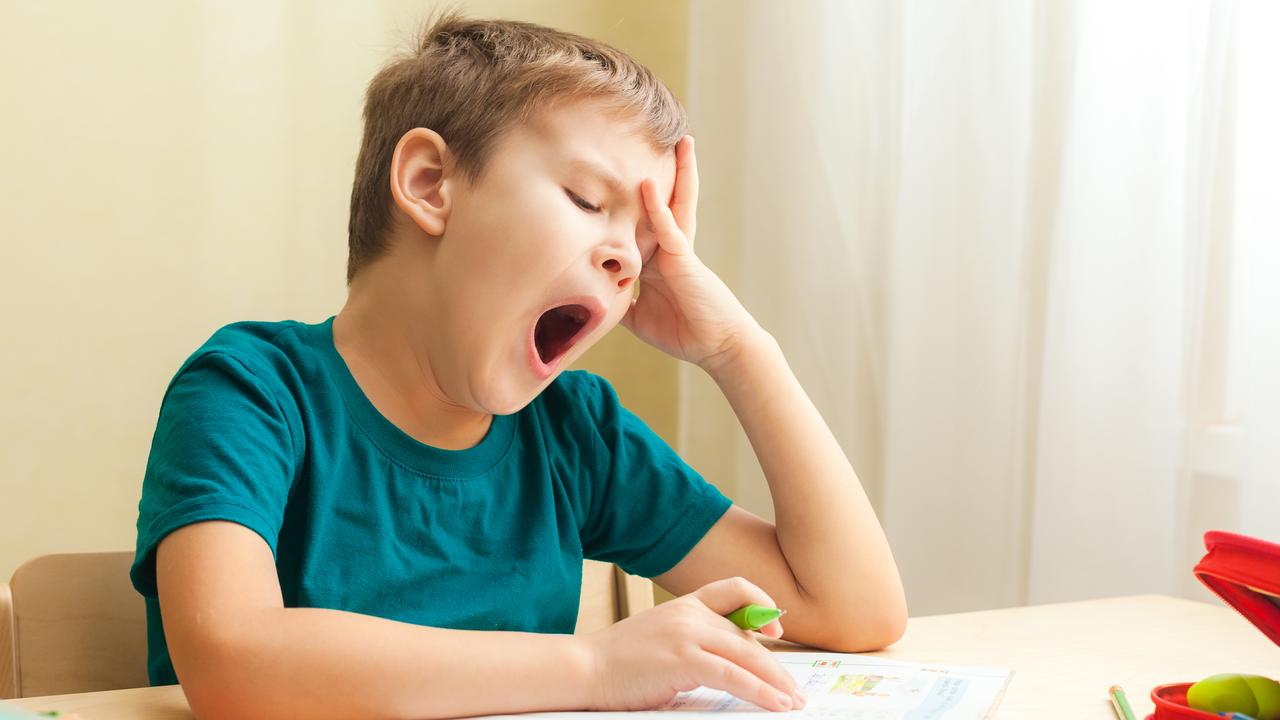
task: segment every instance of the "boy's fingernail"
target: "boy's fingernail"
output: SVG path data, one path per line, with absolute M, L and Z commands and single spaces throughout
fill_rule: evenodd
M 805 707 L 807 701 L 803 694 L 798 690 L 796 690 L 794 696 L 794 705 L 797 709 Z
M 779 693 L 777 697 L 779 703 L 782 709 L 786 710 L 791 708 L 792 704 L 792 698 L 788 695 Z

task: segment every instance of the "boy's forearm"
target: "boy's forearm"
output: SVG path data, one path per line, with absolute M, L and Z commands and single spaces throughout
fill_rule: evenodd
M 777 541 L 805 598 L 830 613 L 855 614 L 887 629 L 885 643 L 895 641 L 905 620 L 906 607 L 900 578 L 883 530 L 848 459 L 794 375 L 774 338 L 758 327 L 714 364 L 706 368 L 731 404 L 752 445 L 767 480 L 774 503 Z
M 336 610 L 305 608 L 271 608 L 237 619 L 238 630 L 223 632 L 220 640 L 205 646 L 197 673 L 177 667 L 194 710 L 202 717 L 402 718 L 415 720 L 528 711 L 582 709 L 590 706 L 590 660 L 579 638 L 569 635 L 451 630 L 419 626 Z

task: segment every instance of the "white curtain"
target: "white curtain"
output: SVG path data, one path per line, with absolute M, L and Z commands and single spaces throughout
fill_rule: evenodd
M 1264 0 L 1153 2 L 929 2 L 814 0 L 790 3 L 694 0 L 689 101 L 703 182 L 698 251 L 783 345 L 794 368 L 853 461 L 887 529 L 916 615 L 1144 592 L 1201 596 L 1190 573 L 1204 529 L 1223 528 L 1280 540 L 1280 231 L 1273 208 L 1280 207 L 1280 109 L 1272 86 L 1279 61 L 1276 9 Z M 705 375 L 688 368 L 682 382 L 681 449 L 692 462 L 754 512 L 771 513 L 767 488 L 734 418 Z

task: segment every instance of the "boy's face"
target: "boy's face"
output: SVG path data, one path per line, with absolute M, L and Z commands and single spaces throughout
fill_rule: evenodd
M 657 241 L 649 225 L 639 187 L 644 178 L 654 177 L 662 198 L 670 198 L 675 180 L 674 151 L 660 152 L 596 100 L 562 104 L 507 132 L 494 148 L 478 183 L 453 182 L 449 212 L 430 275 L 431 300 L 450 311 L 439 314 L 430 361 L 440 388 L 452 401 L 487 413 L 508 414 L 525 406 L 568 366 L 619 322 L 629 307 L 640 268 L 656 252 Z M 620 182 L 613 188 L 593 166 Z

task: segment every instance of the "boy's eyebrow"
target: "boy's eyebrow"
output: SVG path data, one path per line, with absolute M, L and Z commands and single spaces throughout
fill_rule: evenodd
M 603 166 L 593 161 L 582 158 L 576 158 L 569 161 L 570 166 L 577 170 L 583 171 L 594 175 L 604 182 L 610 191 L 616 196 L 623 197 L 627 195 L 626 186 L 618 176 Z

